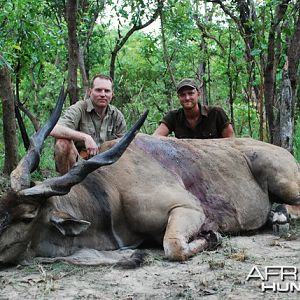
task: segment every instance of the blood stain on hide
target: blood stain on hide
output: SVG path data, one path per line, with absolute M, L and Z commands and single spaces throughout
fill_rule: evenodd
M 220 195 L 210 195 L 208 191 L 211 183 L 206 179 L 208 174 L 203 169 L 199 168 L 199 159 L 202 160 L 199 156 L 199 148 L 196 153 L 195 148 L 194 148 L 186 143 L 171 139 L 156 139 L 152 137 L 144 136 L 135 140 L 136 146 L 156 160 L 162 166 L 177 177 L 181 179 L 186 189 L 198 199 L 202 207 L 207 218 L 210 219 L 210 222 L 217 219 L 219 224 L 222 224 L 223 220 L 229 217 L 235 218 L 236 214 L 236 210 L 229 201 Z

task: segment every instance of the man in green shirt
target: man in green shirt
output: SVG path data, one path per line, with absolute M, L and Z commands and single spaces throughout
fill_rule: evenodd
M 194 138 L 198 139 L 219 138 L 234 137 L 234 131 L 229 119 L 224 111 L 221 107 L 201 105 L 198 101 L 200 94 L 199 89 L 196 83 L 193 79 L 185 78 L 178 83 L 177 88 L 177 94 L 182 107 L 176 110 L 173 110 L 167 113 L 160 123 L 159 127 L 155 130 L 154 135 L 163 136 L 167 136 L 173 131 L 176 138 Z
M 125 119 L 123 115 L 117 108 L 110 104 L 113 97 L 113 83 L 111 77 L 104 75 L 95 75 L 92 81 L 89 93 L 89 98 L 84 101 L 80 101 L 69 107 L 52 131 L 50 135 L 56 138 L 55 149 L 55 159 L 57 171 L 61 174 L 65 174 L 75 163 L 78 160 L 80 151 L 84 150 L 88 157 L 98 154 L 102 143 L 106 141 L 118 138 L 124 135 L 127 129 Z

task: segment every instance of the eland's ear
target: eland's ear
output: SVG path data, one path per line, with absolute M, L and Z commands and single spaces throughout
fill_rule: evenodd
M 65 236 L 75 236 L 80 235 L 80 234 L 88 229 L 91 223 L 87 221 L 83 220 L 77 219 L 67 213 L 58 211 L 52 211 L 50 217 L 50 221 L 53 226 L 60 231 L 61 234 Z

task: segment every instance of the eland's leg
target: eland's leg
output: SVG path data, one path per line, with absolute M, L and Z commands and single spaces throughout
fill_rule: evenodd
M 265 167 L 264 171 L 266 174 L 266 178 L 268 178 L 268 187 L 269 191 L 275 199 L 275 202 L 292 205 L 300 205 L 300 170 L 299 165 L 292 156 L 284 152 L 285 156 L 280 156 L 276 159 L 274 159 L 270 165 Z
M 163 245 L 166 257 L 171 260 L 178 260 L 180 261 L 185 260 L 199 252 L 203 251 L 211 247 L 211 239 L 215 239 L 217 237 L 211 232 L 205 235 L 201 235 L 200 229 L 203 224 L 205 218 L 204 213 L 200 210 L 189 208 L 181 207 L 177 207 L 171 211 L 168 222 L 163 242 Z

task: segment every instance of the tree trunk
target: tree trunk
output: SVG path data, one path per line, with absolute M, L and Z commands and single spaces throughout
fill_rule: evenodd
M 297 7 L 296 5 L 296 9 L 298 9 L 298 17 L 294 34 L 289 44 L 287 53 L 288 55 L 288 69 L 289 77 L 291 81 L 292 92 L 293 98 L 293 108 L 294 108 L 296 104 L 297 94 L 297 86 L 298 72 L 300 57 L 300 42 L 299 44 L 300 38 L 300 5 L 299 3 Z M 300 102 L 298 108 L 300 111 Z M 293 111 L 293 119 L 294 117 L 294 109 Z
M 276 73 L 277 63 L 275 52 L 278 47 L 275 43 L 276 35 L 280 35 L 280 29 L 279 25 L 283 18 L 286 12 L 288 3 L 291 1 L 289 0 L 282 0 L 280 4 L 276 7 L 276 14 L 272 21 L 271 28 L 269 33 L 268 46 L 266 65 L 264 72 L 264 83 L 265 91 L 264 89 L 265 102 L 266 114 L 268 123 L 270 140 L 271 143 L 274 143 L 274 139 L 277 129 L 276 124 L 276 120 L 274 116 L 274 112 L 275 94 Z
M 198 66 L 196 73 L 196 78 L 199 84 L 199 89 L 200 93 L 199 100 L 203 105 L 209 105 L 208 100 L 206 88 L 206 83 L 204 79 L 204 77 L 206 73 L 206 61 L 202 58 L 200 58 Z M 197 1 L 196 4 L 196 10 L 194 14 L 194 19 L 201 34 L 199 46 L 200 53 L 207 53 L 207 48 L 205 38 L 206 36 L 207 38 L 205 27 L 201 24 L 199 16 L 199 1 Z M 207 7 L 206 3 L 204 3 L 204 8 L 205 22 L 211 21 L 211 18 L 212 14 L 210 14 L 210 18 L 208 18 L 208 14 Z
M 210 24 L 212 20 L 214 12 L 214 6 L 209 10 L 205 1 L 204 4 L 204 12 L 201 13 L 202 9 L 198 8 L 201 1 L 197 0 L 199 1 L 194 1 L 195 5 L 195 12 L 193 13 L 193 17 L 199 30 L 201 33 L 201 35 L 199 47 L 200 53 L 205 53 L 206 59 L 201 58 L 199 62 L 198 67 L 196 73 L 196 77 L 199 83 L 200 92 L 200 96 L 199 98 L 201 103 L 205 105 L 210 105 L 211 100 L 210 93 L 210 84 L 209 80 L 204 80 L 204 75 L 208 75 L 209 71 L 209 64 L 210 54 L 208 51 L 206 39 L 213 40 L 220 48 L 225 55 L 225 49 L 221 42 L 214 35 L 209 32 L 210 26 L 207 26 L 207 24 Z M 199 16 L 202 14 L 202 17 Z
M 77 23 L 76 19 L 77 17 L 77 0 L 68 0 L 66 7 L 66 18 L 68 30 L 68 56 L 69 54 L 68 63 L 68 91 L 70 99 L 70 104 L 75 104 L 78 100 L 77 74 L 78 63 L 79 47 L 76 31 Z
M 89 29 L 86 35 L 84 42 L 80 45 L 78 47 L 78 62 L 82 78 L 83 88 L 84 98 L 88 98 L 89 86 L 89 78 L 88 74 L 89 68 L 88 63 L 86 58 L 88 55 L 87 56 L 89 42 L 92 35 L 95 24 L 100 12 L 104 9 L 106 1 L 104 0 L 98 0 L 95 5 L 96 5 L 91 21 L 88 27 Z M 81 9 L 82 13 L 87 7 L 87 6 L 92 5 L 90 4 L 83 2 L 80 4 L 84 6 Z
M 22 106 L 22 103 L 18 101 L 16 104 L 21 111 L 27 116 L 32 123 L 36 132 L 37 131 L 40 129 L 40 123 L 39 119 L 35 116 L 34 116 L 32 112 L 27 109 L 23 104 Z
M 263 75 L 261 74 L 260 78 L 261 78 L 260 82 L 259 105 L 259 125 L 260 123 L 259 130 L 259 138 L 262 142 L 264 139 L 264 122 L 263 105 L 263 96 L 264 86 Z
M 164 15 L 162 9 L 160 12 L 161 30 L 161 34 L 163 49 L 164 58 L 167 69 L 171 80 L 175 90 L 176 90 L 176 80 L 172 70 L 171 61 L 167 47 L 166 42 L 165 34 L 164 19 Z
M 268 56 L 265 70 L 264 71 L 264 92 L 265 102 L 266 116 L 268 123 L 269 133 L 270 139 L 270 143 L 273 143 L 274 137 L 274 114 L 273 110 L 274 104 L 274 96 L 275 98 L 274 91 L 275 77 L 276 67 L 274 59 L 275 55 L 274 52 L 275 42 L 274 44 L 275 36 L 275 32 L 270 32 L 269 36 L 268 47 Z
M 202 103 L 204 105 L 209 105 L 208 100 L 206 89 L 206 83 L 204 79 L 204 77 L 206 70 L 206 62 L 202 60 L 203 61 L 200 61 L 197 69 L 197 73 L 196 75 L 198 83 L 199 81 L 199 85 L 200 97 L 199 96 L 200 103 Z M 201 52 L 203 50 L 204 44 L 202 43 L 206 42 L 202 39 L 199 47 Z
M 88 97 L 89 89 L 89 82 L 86 69 L 84 57 L 84 53 L 82 48 L 80 48 L 79 51 L 78 55 L 79 61 L 79 65 L 82 78 L 83 88 L 84 98 L 86 98 Z
M 3 172 L 6 174 L 10 174 L 13 169 L 17 166 L 18 162 L 18 144 L 16 134 L 16 125 L 15 112 L 13 92 L 11 84 L 11 81 L 8 69 L 4 65 L 0 69 L 0 98 L 2 99 L 3 115 L 3 130 L 5 149 L 5 158 Z
M 227 62 L 227 70 L 226 72 L 228 77 L 229 93 L 228 97 L 229 95 L 230 113 L 230 117 L 233 128 L 235 128 L 234 123 L 234 116 L 233 103 L 234 99 L 233 98 L 233 81 L 231 73 L 231 63 L 232 57 L 231 59 L 232 49 L 232 43 L 231 32 L 229 35 L 229 46 Z
M 283 79 L 281 95 L 280 112 L 280 138 L 281 146 L 287 150 L 292 153 L 293 151 L 293 128 L 292 107 L 293 99 L 291 83 L 290 79 L 289 79 L 287 67 L 285 67 L 283 71 Z

